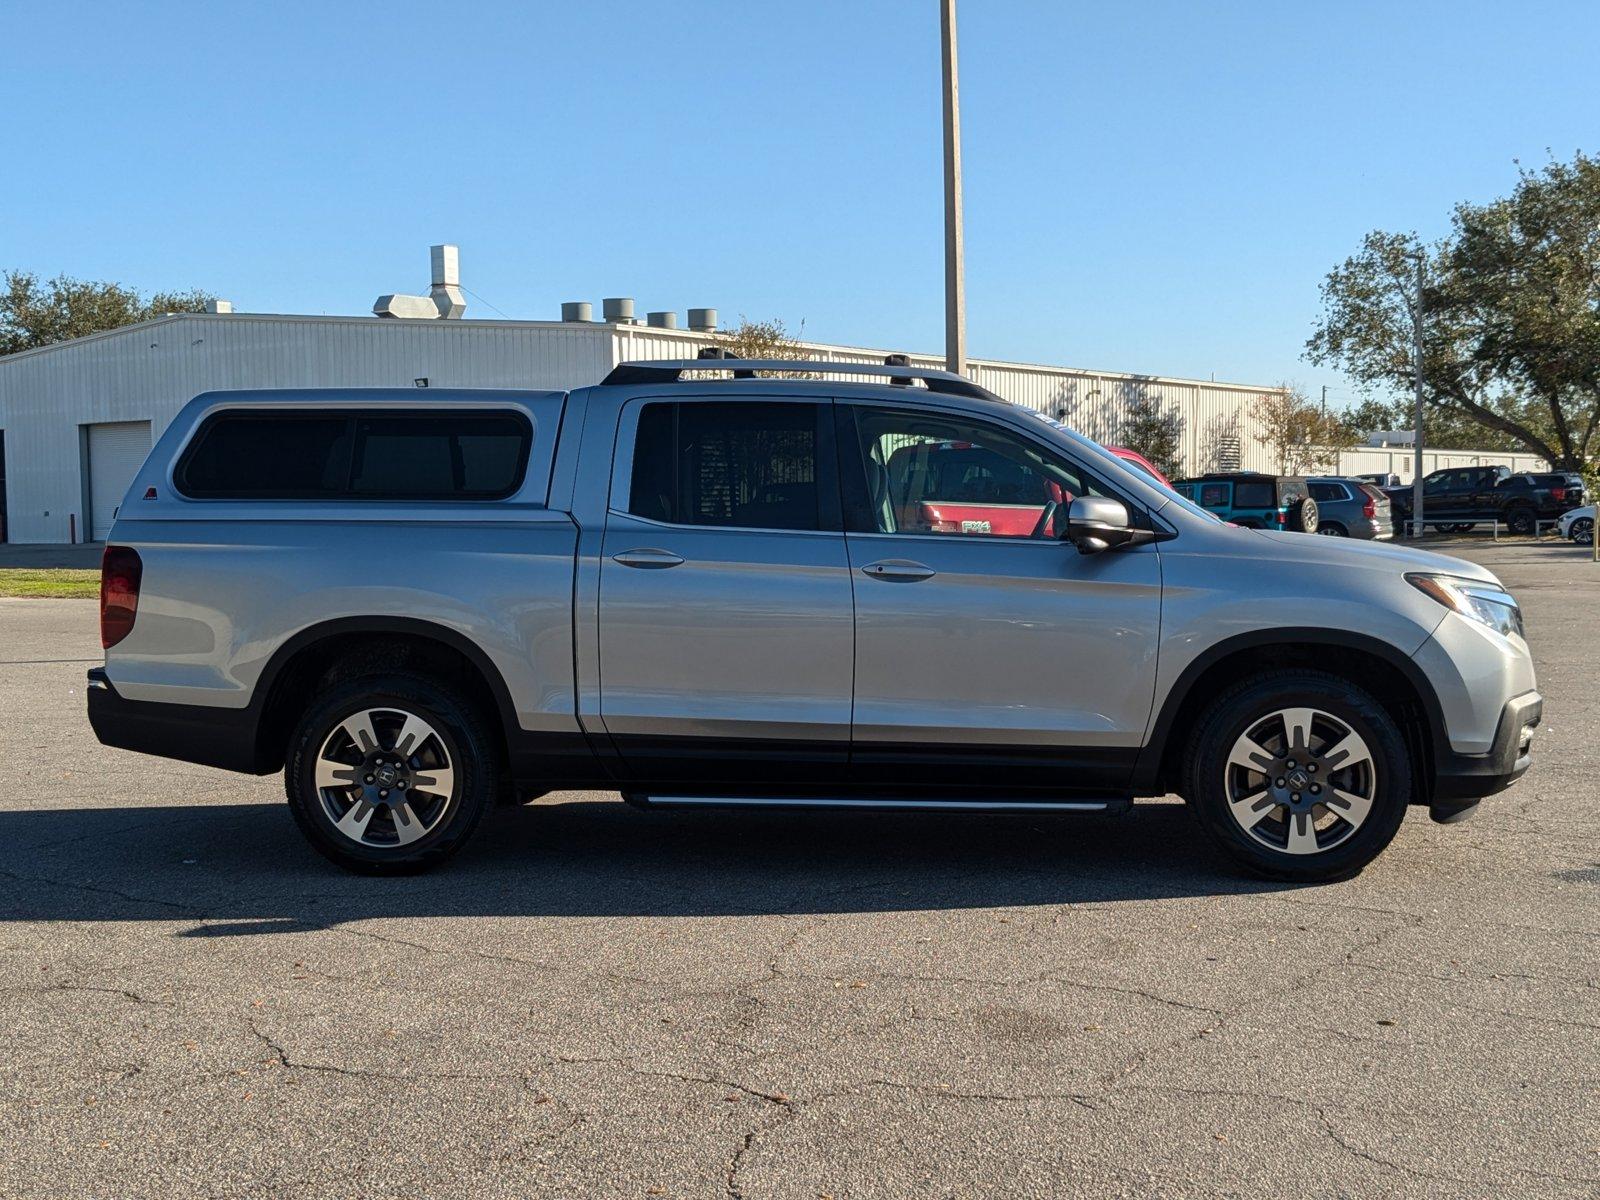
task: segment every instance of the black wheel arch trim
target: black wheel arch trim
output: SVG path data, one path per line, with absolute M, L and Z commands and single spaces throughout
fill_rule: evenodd
M 330 619 L 302 629 L 278 647 L 257 679 L 251 705 L 256 713 L 258 734 L 264 730 L 263 718 L 286 665 L 309 646 L 331 638 L 379 634 L 404 635 L 434 641 L 460 654 L 478 672 L 492 697 L 508 754 L 511 777 L 518 782 L 535 781 L 558 784 L 569 780 L 588 782 L 605 775 L 590 739 L 576 726 L 570 733 L 550 733 L 525 730 L 520 725 L 508 685 L 490 657 L 470 637 L 448 626 L 418 618 L 391 616 L 358 616 Z M 262 774 L 281 768 L 284 754 L 269 747 L 257 746 L 257 760 L 273 763 Z
M 1169 742 L 1175 724 L 1197 682 L 1209 669 L 1233 654 L 1267 646 L 1312 644 L 1366 652 L 1395 668 L 1408 680 L 1421 702 L 1433 752 L 1433 762 L 1426 764 L 1430 771 L 1444 771 L 1446 760 L 1460 757 L 1450 751 L 1443 710 L 1432 683 L 1413 659 L 1391 644 L 1371 636 L 1343 630 L 1314 627 L 1278 627 L 1237 634 L 1207 649 L 1184 668 L 1162 702 L 1134 771 L 1134 795 L 1148 795 L 1161 793 Z M 1429 780 L 1418 780 L 1419 790 L 1429 789 Z
M 363 616 L 330 619 L 301 629 L 277 647 L 255 680 L 250 702 L 242 708 L 129 700 L 118 693 L 102 668 L 93 668 L 89 677 L 97 682 L 88 692 L 90 719 L 99 740 L 108 745 L 251 774 L 270 774 L 284 767 L 286 747 L 269 744 L 267 713 L 278 696 L 287 666 L 309 647 L 328 639 L 369 635 L 401 635 L 432 641 L 460 654 L 481 677 L 494 703 L 514 779 L 591 782 L 606 777 L 591 743 L 579 728 L 567 733 L 543 733 L 521 729 L 506 681 L 487 654 L 463 633 L 435 622 L 407 617 Z

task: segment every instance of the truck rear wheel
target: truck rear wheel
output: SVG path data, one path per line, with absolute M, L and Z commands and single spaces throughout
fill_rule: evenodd
M 482 717 L 465 697 L 424 678 L 402 674 L 388 674 L 349 681 L 318 699 L 302 717 L 291 739 L 285 775 L 286 794 L 296 822 L 318 852 L 347 869 L 372 874 L 411 872 L 433 866 L 461 848 L 493 803 L 499 787 L 498 763 Z
M 1520 506 L 1512 508 L 1507 514 L 1506 521 L 1509 532 L 1518 536 L 1531 536 L 1536 532 L 1537 524 L 1535 510 L 1527 506 Z
M 1203 714 L 1191 734 L 1185 759 L 1186 797 L 1203 830 L 1222 852 L 1254 873 L 1280 880 L 1307 882 L 1344 878 L 1359 872 L 1391 841 L 1403 820 L 1412 793 L 1412 770 L 1406 744 L 1393 719 L 1367 692 L 1329 673 L 1296 670 L 1276 672 L 1246 680 L 1222 693 Z

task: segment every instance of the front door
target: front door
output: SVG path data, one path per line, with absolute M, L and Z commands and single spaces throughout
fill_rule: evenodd
M 698 783 L 779 780 L 796 785 L 842 782 L 848 754 L 852 676 L 852 596 L 833 453 L 831 404 L 746 396 L 737 401 L 635 399 L 622 412 L 601 562 L 598 617 L 601 719 L 634 782 Z
M 1085 556 L 1056 536 L 1073 495 L 1112 494 L 1068 454 L 1013 428 L 964 416 L 864 404 L 840 407 L 840 460 L 857 619 L 852 775 L 860 783 L 956 787 L 982 797 L 1018 790 L 1100 793 L 1125 787 L 1151 714 L 1161 599 L 1160 555 L 1155 545 Z

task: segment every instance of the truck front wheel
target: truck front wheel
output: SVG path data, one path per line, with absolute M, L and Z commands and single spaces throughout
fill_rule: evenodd
M 493 804 L 499 784 L 498 761 L 482 717 L 471 703 L 451 689 L 418 676 L 397 673 L 352 680 L 317 699 L 302 717 L 291 740 L 285 775 L 285 790 L 294 819 L 315 849 L 337 864 L 361 873 L 403 873 L 430 867 L 459 850 Z
M 1252 872 L 1274 879 L 1305 882 L 1343 878 L 1358 873 L 1394 838 L 1412 794 L 1412 767 L 1404 739 L 1391 716 L 1364 690 L 1332 674 L 1299 670 L 1274 672 L 1241 682 L 1218 696 L 1193 727 L 1185 758 L 1186 796 L 1203 830 L 1220 850 Z
M 1535 511 L 1531 507 L 1519 506 L 1510 510 L 1505 519 L 1509 532 L 1518 536 L 1531 536 L 1536 532 L 1537 524 Z

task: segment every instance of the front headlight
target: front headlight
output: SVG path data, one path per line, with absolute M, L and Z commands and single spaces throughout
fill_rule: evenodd
M 1418 573 L 1409 573 L 1405 577 L 1409 583 L 1454 612 L 1485 625 L 1503 635 L 1517 634 L 1520 638 L 1524 632 L 1520 609 L 1513 597 L 1497 584 L 1454 576 Z

